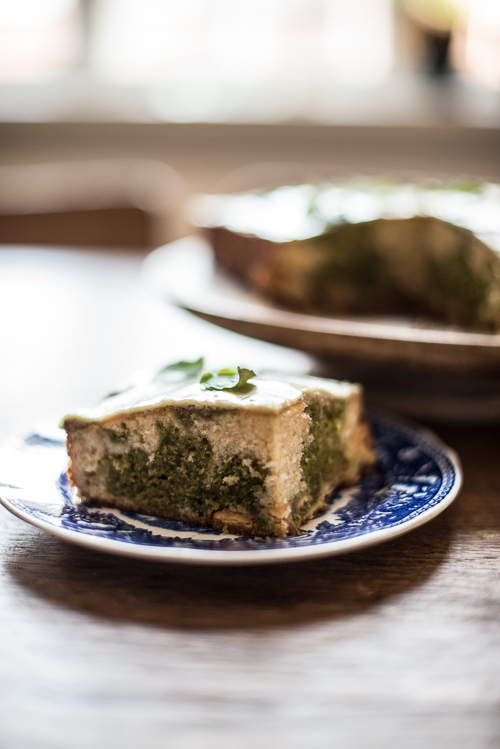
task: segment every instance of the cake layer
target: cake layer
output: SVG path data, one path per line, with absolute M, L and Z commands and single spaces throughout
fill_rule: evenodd
M 496 185 L 401 185 L 354 181 L 341 186 L 319 186 L 307 185 L 279 188 L 270 192 L 208 197 L 202 204 L 198 222 L 206 227 L 218 262 L 249 285 L 281 305 L 307 312 L 325 314 L 408 313 L 421 315 L 472 329 L 500 330 L 500 187 Z
M 158 377 L 110 396 L 95 408 L 66 416 L 62 423 L 68 433 L 69 474 L 82 500 L 204 525 L 242 535 L 261 536 L 283 536 L 294 532 L 324 506 L 326 497 L 336 486 L 354 483 L 374 462 L 369 431 L 364 417 L 361 387 L 353 384 L 309 377 L 256 376 L 242 386 L 211 390 L 192 373 L 177 379 L 178 370 L 167 368 Z

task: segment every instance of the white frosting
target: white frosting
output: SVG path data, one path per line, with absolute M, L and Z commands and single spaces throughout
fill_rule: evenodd
M 243 393 L 206 390 L 197 381 L 170 383 L 152 380 L 132 387 L 116 395 L 106 398 L 94 407 L 79 410 L 64 417 L 61 426 L 68 420 L 75 420 L 84 422 L 97 421 L 101 422 L 125 414 L 148 410 L 152 410 L 171 405 L 188 406 L 208 406 L 212 408 L 242 408 L 262 411 L 277 412 L 288 406 L 305 393 L 321 391 L 344 398 L 360 387 L 350 383 L 307 376 L 296 377 L 264 375 L 252 379 L 249 384 L 254 385 Z
M 500 185 L 479 183 L 472 190 L 462 189 L 455 183 L 413 184 L 384 183 L 366 179 L 360 179 L 337 185 L 310 185 L 284 186 L 268 192 L 252 192 L 233 195 L 205 196 L 200 199 L 195 210 L 195 223 L 206 226 L 225 226 L 235 231 L 252 234 L 275 241 L 289 241 L 317 236 L 336 223 L 345 222 L 354 223 L 381 218 L 407 218 L 417 215 L 432 216 L 469 229 L 478 234 L 500 233 Z

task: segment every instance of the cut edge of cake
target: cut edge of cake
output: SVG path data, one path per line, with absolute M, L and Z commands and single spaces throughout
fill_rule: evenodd
M 163 402 L 114 411 L 108 402 L 104 417 L 71 415 L 63 419 L 70 459 L 69 475 L 82 501 L 212 527 L 217 530 L 245 536 L 264 537 L 281 537 L 298 532 L 301 525 L 325 508 L 327 498 L 335 488 L 355 484 L 375 461 L 370 432 L 365 416 L 361 386 L 309 377 L 288 379 L 286 395 L 271 402 L 259 396 L 259 387 L 264 390 L 279 383 L 268 378 L 257 378 L 254 393 L 241 398 L 232 394 L 212 394 L 206 399 L 181 398 L 174 400 L 171 391 Z
M 364 198 L 372 202 L 365 218 L 353 209 L 356 183 L 339 185 L 336 209 L 329 219 L 327 213 L 321 214 L 321 222 L 315 217 L 314 204 L 302 206 L 304 224 L 294 236 L 289 227 L 298 223 L 297 217 L 285 226 L 273 226 L 285 213 L 282 203 L 278 211 L 271 197 L 283 192 L 282 201 L 294 191 L 310 191 L 311 185 L 297 185 L 268 191 L 201 198 L 198 224 L 210 242 L 218 265 L 267 299 L 287 309 L 322 315 L 359 314 L 420 315 L 447 325 L 488 332 L 500 330 L 500 221 L 496 220 L 496 234 L 491 214 L 500 215 L 500 186 L 478 183 L 476 195 L 449 185 L 464 210 L 460 212 L 450 199 L 444 200 L 440 190 L 408 183 L 382 188 L 376 183 L 363 185 Z M 345 216 L 338 212 L 344 201 L 351 209 Z M 321 192 L 334 186 L 316 186 L 318 202 Z

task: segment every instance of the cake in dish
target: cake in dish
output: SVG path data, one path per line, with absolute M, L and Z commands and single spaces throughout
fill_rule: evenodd
M 458 183 L 400 184 L 360 179 L 336 185 L 301 185 L 282 187 L 269 191 L 199 198 L 195 208 L 195 221 L 207 232 L 219 265 L 277 304 L 306 313 L 326 315 L 351 314 L 408 314 L 422 316 L 449 324 L 477 330 L 500 330 L 500 186 L 491 184 L 462 185 Z
M 318 513 L 335 486 L 355 484 L 375 461 L 369 429 L 364 414 L 362 390 L 359 385 L 307 376 L 295 377 L 267 374 L 256 376 L 251 370 L 241 369 L 202 374 L 202 361 L 171 364 L 149 380 L 108 396 L 97 407 L 66 416 L 61 425 L 66 429 L 70 477 L 82 501 L 198 524 L 240 535 L 279 538 L 297 532 L 301 524 Z

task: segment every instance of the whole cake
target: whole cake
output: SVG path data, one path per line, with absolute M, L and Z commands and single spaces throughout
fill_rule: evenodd
M 147 381 L 110 395 L 95 407 L 66 416 L 60 425 L 66 428 L 70 478 L 83 501 L 199 524 L 239 535 L 275 537 L 296 533 L 301 525 L 325 507 L 325 500 L 335 487 L 353 484 L 375 463 L 370 433 L 364 414 L 362 391 L 360 385 L 312 377 L 293 377 L 269 374 L 258 375 L 247 369 L 202 373 L 203 364 L 201 360 L 169 365 Z
M 360 179 L 334 185 L 295 185 L 267 191 L 204 197 L 197 202 L 195 221 L 207 231 L 219 264 L 269 299 L 288 308 L 315 314 L 407 314 L 424 316 L 446 323 L 479 330 L 500 330 L 500 186 L 492 184 L 429 183 L 405 184 Z

